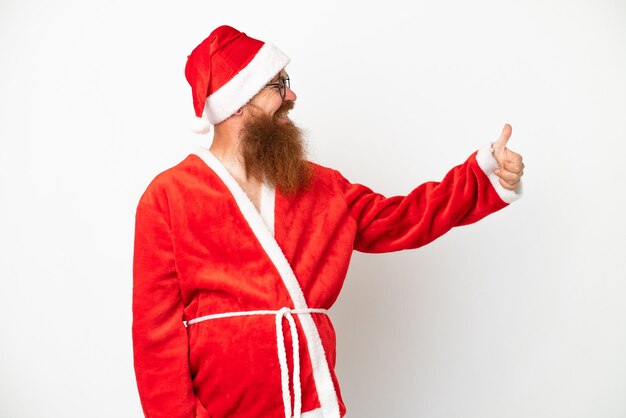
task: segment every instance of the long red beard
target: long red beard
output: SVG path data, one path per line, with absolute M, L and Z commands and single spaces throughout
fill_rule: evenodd
M 266 181 L 271 185 L 278 188 L 285 194 L 293 194 L 305 188 L 311 181 L 311 169 L 306 160 L 306 147 L 301 130 L 290 121 L 280 121 L 275 117 L 265 114 L 254 114 L 245 124 L 241 132 L 240 150 L 243 157 L 247 176 Z M 285 101 L 281 107 L 275 114 L 277 115 L 293 108 L 293 102 Z

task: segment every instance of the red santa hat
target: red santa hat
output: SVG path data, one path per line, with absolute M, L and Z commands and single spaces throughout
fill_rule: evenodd
M 192 89 L 193 103 L 196 117 L 192 129 L 195 133 L 209 133 L 210 126 L 222 122 L 233 114 L 253 97 L 290 62 L 289 58 L 275 46 L 252 38 L 229 26 L 220 26 L 192 51 L 188 58 L 185 70 L 185 76 Z

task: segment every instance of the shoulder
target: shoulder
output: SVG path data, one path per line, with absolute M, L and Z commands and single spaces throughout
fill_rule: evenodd
M 189 182 L 193 178 L 197 178 L 202 171 L 207 171 L 204 163 L 196 154 L 190 154 L 177 164 L 158 173 L 150 182 L 143 193 L 138 204 L 150 203 L 159 206 L 167 201 L 169 195 L 174 190 Z
M 168 183 L 176 181 L 187 176 L 193 176 L 197 175 L 201 172 L 206 170 L 206 165 L 198 155 L 191 153 L 187 157 L 177 164 L 157 174 L 150 184 L 165 185 Z
M 342 194 L 346 193 L 347 190 L 355 186 L 369 190 L 369 188 L 358 183 L 353 183 L 349 180 L 338 170 L 315 163 L 309 161 L 309 163 L 313 169 L 314 175 L 314 182 L 318 182 L 324 186 Z
M 357 183 L 353 183 L 346 179 L 339 170 L 328 167 L 315 163 L 309 162 L 313 172 L 312 181 L 312 186 L 309 190 L 312 194 L 325 199 L 339 199 L 349 206 L 353 200 L 361 196 L 371 194 L 372 190 L 361 184 Z
M 339 180 L 343 178 L 339 172 L 335 169 L 328 167 L 322 165 L 311 161 L 307 161 L 311 169 L 312 173 L 312 183 L 315 188 L 320 187 L 324 188 L 331 191 L 338 191 Z
M 326 177 L 333 174 L 336 170 L 333 169 L 322 165 L 318 163 L 310 161 L 307 161 L 308 165 L 310 166 L 313 171 L 314 174 L 319 176 L 322 177 Z

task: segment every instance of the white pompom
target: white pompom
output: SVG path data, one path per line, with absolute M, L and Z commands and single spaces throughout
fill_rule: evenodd
M 191 128 L 193 132 L 200 134 L 206 134 L 210 132 L 211 124 L 206 118 L 202 117 L 203 118 L 195 117 L 194 116 L 194 120 L 192 122 L 192 126 Z

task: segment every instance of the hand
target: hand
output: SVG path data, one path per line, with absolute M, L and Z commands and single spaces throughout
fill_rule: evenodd
M 500 167 L 493 171 L 500 178 L 499 180 L 500 184 L 506 189 L 511 190 L 515 190 L 519 183 L 525 166 L 522 161 L 522 156 L 506 148 L 506 145 L 512 133 L 512 128 L 508 123 L 505 124 L 500 137 L 493 145 L 493 154 Z

